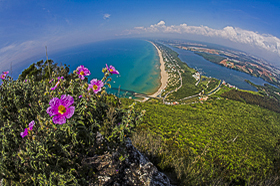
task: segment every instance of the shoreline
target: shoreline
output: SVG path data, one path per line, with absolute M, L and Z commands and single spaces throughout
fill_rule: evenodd
M 160 66 L 161 74 L 160 72 L 161 76 L 161 84 L 157 91 L 156 92 L 152 94 L 147 94 L 151 97 L 156 97 L 160 94 L 162 90 L 166 88 L 168 81 L 168 74 L 165 70 L 164 62 L 163 59 L 162 54 L 160 50 L 158 48 L 153 42 L 149 41 L 147 42 L 149 42 L 157 49 L 158 55 L 160 59 Z

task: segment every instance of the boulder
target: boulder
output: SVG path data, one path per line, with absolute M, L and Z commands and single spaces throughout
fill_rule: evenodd
M 119 161 L 120 154 L 117 152 L 112 153 L 108 152 L 104 153 L 104 155 L 96 155 L 93 157 L 88 157 L 83 160 L 83 162 L 92 167 L 95 171 L 94 179 L 92 179 L 90 185 L 101 185 L 124 186 L 136 185 L 155 186 L 171 186 L 169 178 L 165 174 L 161 172 L 150 162 L 148 158 L 138 151 L 132 144 L 130 138 L 127 138 L 126 145 L 126 151 L 128 155 L 123 161 Z

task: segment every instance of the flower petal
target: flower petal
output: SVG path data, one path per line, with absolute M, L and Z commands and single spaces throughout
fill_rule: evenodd
M 66 119 L 65 116 L 61 115 L 55 115 L 52 120 L 54 124 L 62 124 L 66 123 Z
M 111 73 L 114 74 L 118 74 L 120 73 L 116 70 L 115 70 Z
M 88 90 L 92 89 L 93 85 L 91 84 L 88 85 Z
M 58 114 L 58 108 L 56 107 L 48 107 L 46 111 L 49 115 L 50 117 L 55 115 Z
M 97 86 L 101 88 L 105 85 L 104 84 L 101 80 L 97 82 Z
M 71 118 L 73 115 L 75 111 L 75 107 L 74 106 L 70 106 L 72 107 L 69 107 L 64 115 L 67 119 Z
M 30 122 L 29 125 L 29 130 L 32 130 L 34 125 L 35 125 L 35 121 L 34 120 Z
M 22 131 L 20 134 L 22 138 L 23 138 L 28 135 L 28 129 L 26 127 L 23 133 Z
M 49 103 L 50 104 L 50 108 L 49 106 L 46 111 L 50 116 L 50 117 L 54 115 L 58 114 L 58 108 L 61 102 L 58 98 L 54 97 L 56 98 L 51 99 Z
M 84 71 L 85 75 L 87 76 L 91 75 L 90 71 L 86 68 Z
M 61 103 L 64 107 L 68 107 L 71 106 L 74 102 L 74 98 L 71 96 L 69 95 L 65 96 L 67 95 L 62 95 L 60 101 L 61 99 Z
M 95 85 L 93 84 L 97 83 L 98 80 L 96 79 L 92 79 L 90 82 L 91 85 Z
M 51 90 L 54 90 L 58 87 L 56 86 L 54 87 L 52 87 Z
M 56 107 L 60 106 L 59 105 L 59 101 L 60 103 L 59 98 L 55 97 L 56 98 L 51 99 L 49 103 L 50 106 L 53 107 L 55 106 Z
M 77 69 L 76 69 L 78 74 L 80 74 L 81 70 L 85 67 L 83 65 L 79 65 L 81 66 L 77 67 Z
M 85 78 L 84 76 L 80 75 L 79 74 L 79 78 L 82 80 L 86 79 Z

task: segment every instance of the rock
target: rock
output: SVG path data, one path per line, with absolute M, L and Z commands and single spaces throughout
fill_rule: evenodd
M 129 156 L 123 161 L 119 161 L 119 155 L 117 152 L 111 153 L 104 153 L 104 155 L 97 156 L 91 157 L 86 157 L 82 162 L 92 167 L 95 171 L 95 179 L 92 179 L 90 185 L 97 185 L 128 186 L 133 185 L 140 186 L 138 185 L 153 186 L 171 186 L 169 178 L 163 173 L 158 171 L 158 169 L 141 153 L 133 146 L 131 140 L 127 137 L 126 150 Z M 102 136 L 98 136 L 99 140 Z
M 138 175 L 138 179 L 145 185 L 154 186 L 167 186 L 171 185 L 169 180 L 167 176 L 163 173 L 159 172 L 157 168 L 149 161 L 147 157 L 146 157 L 135 148 L 132 144 L 131 140 L 128 137 L 126 147 L 129 154 L 129 157 L 127 158 L 131 164 L 132 165 L 132 163 L 138 164 L 138 167 L 133 166 L 130 166 L 131 172 L 134 172 L 136 176 L 137 175 Z

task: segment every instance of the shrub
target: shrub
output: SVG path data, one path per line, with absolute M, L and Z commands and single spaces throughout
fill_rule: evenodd
M 90 167 L 81 163 L 84 158 L 97 154 L 101 154 L 105 151 L 119 151 L 120 157 L 125 157 L 125 137 L 129 135 L 141 118 L 141 114 L 135 111 L 133 105 L 125 110 L 120 108 L 120 101 L 116 96 L 106 94 L 106 88 L 110 87 L 111 73 L 108 68 L 103 68 L 104 77 L 101 81 L 104 86 L 96 87 L 101 88 L 99 92 L 94 91 L 96 88 L 94 85 L 89 86 L 85 80 L 80 79 L 76 71 L 70 76 L 74 77 L 69 81 L 62 77 L 56 77 L 60 74 L 53 73 L 53 80 L 47 79 L 47 76 L 39 81 L 33 76 L 23 79 L 14 80 L 6 75 L 0 88 L 0 148 L 1 152 L 0 169 L 1 174 L 0 177 L 6 185 L 41 185 L 45 184 L 52 185 L 82 185 L 87 184 L 89 179 L 94 179 L 94 170 Z M 96 137 L 98 133 L 102 134 L 105 140 L 101 144 L 96 142 Z M 35 124 L 33 128 L 28 125 L 34 121 Z

